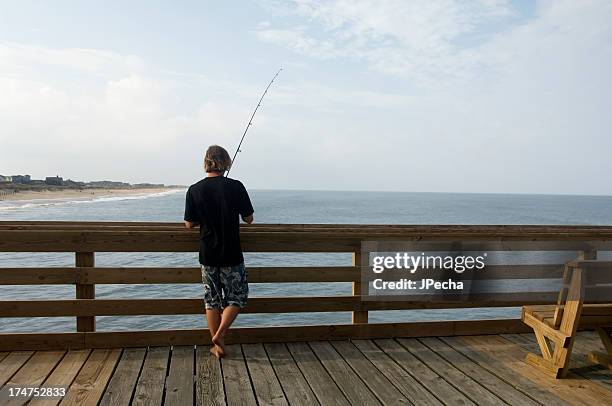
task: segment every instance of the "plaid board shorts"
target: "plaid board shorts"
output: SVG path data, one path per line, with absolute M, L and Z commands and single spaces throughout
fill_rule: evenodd
M 204 299 L 206 309 L 221 309 L 226 307 L 232 305 L 242 308 L 246 306 L 248 295 L 248 284 L 247 280 L 248 274 L 243 263 L 235 266 L 221 267 L 207 266 L 201 265 L 202 275 L 202 279 L 204 287 Z

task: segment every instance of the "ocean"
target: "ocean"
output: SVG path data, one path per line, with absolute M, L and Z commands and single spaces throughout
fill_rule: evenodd
M 428 193 L 252 190 L 250 194 L 255 208 L 255 222 L 260 223 L 418 224 L 533 224 L 612 225 L 612 196 L 517 195 Z M 184 190 L 147 196 L 128 196 L 104 198 L 92 201 L 69 201 L 57 200 L 24 202 L 0 201 L 0 221 L 17 220 L 144 221 L 181 222 L 184 205 Z M 519 318 L 519 308 L 478 309 L 449 309 L 370 312 L 370 322 L 479 319 L 492 318 Z M 183 328 L 200 328 L 205 326 L 204 316 L 196 315 L 148 316 L 97 317 L 98 331 Z M 96 285 L 96 298 L 196 298 L 204 296 L 200 284 L 177 284 L 173 285 Z M 197 266 L 197 253 L 96 253 L 96 266 Z M 247 266 L 350 265 L 351 254 L 285 253 L 244 253 Z M 248 326 L 350 323 L 350 312 L 332 313 L 256 314 L 240 315 L 235 325 Z M 350 283 L 324 283 L 254 284 L 250 285 L 250 296 L 346 295 L 351 293 Z M 0 318 L 0 332 L 74 331 L 76 322 L 72 317 L 60 318 Z M 74 253 L 0 253 L 0 267 L 74 266 Z M 69 285 L 49 286 L 0 286 L 0 299 L 74 299 L 74 287 Z M 574 253 L 564 253 L 568 258 Z

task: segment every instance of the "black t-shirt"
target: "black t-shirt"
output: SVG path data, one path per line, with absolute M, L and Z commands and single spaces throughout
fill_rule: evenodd
M 239 181 L 221 176 L 216 177 L 207 177 L 189 187 L 186 196 L 185 217 L 186 221 L 196 222 L 200 224 L 200 247 L 199 260 L 201 264 L 209 266 L 233 266 L 244 262 L 240 243 L 239 228 L 239 215 L 245 217 L 251 215 L 254 211 L 248 194 L 243 184 Z

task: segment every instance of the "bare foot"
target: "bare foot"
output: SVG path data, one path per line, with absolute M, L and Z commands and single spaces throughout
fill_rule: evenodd
M 214 335 L 212 339 L 212 343 L 217 347 L 217 351 L 224 356 L 225 352 L 224 337 L 220 335 L 218 333 Z
M 225 354 L 225 353 L 219 346 L 215 345 L 210 348 L 211 355 L 212 353 L 215 357 L 220 358 L 224 356 Z

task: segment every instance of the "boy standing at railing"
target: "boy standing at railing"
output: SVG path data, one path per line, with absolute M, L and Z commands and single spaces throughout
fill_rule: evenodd
M 207 323 L 211 334 L 213 346 L 210 351 L 217 357 L 225 356 L 224 338 L 226 333 L 242 308 L 246 305 L 248 294 L 247 273 L 245 269 L 239 234 L 239 217 L 248 224 L 252 224 L 254 211 L 247 191 L 241 182 L 222 176 L 231 167 L 231 160 L 227 151 L 219 146 L 212 144 L 205 153 L 204 166 L 207 176 L 202 180 L 190 186 L 187 192 L 184 218 L 187 229 L 200 225 L 200 246 L 199 261 L 201 265 L 204 288 Z

